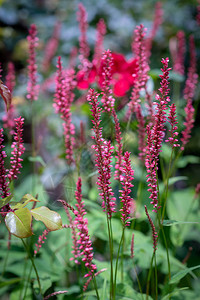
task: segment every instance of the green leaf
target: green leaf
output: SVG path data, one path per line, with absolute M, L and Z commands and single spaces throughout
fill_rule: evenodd
M 0 200 L 0 208 L 4 206 L 9 203 L 13 196 L 14 195 L 9 195 L 8 197 L 1 199 Z
M 13 209 L 17 209 L 25 207 L 29 202 L 40 202 L 40 201 L 31 195 L 30 194 L 26 194 L 26 196 L 25 194 L 19 202 L 11 202 L 11 208 Z
M 62 220 L 60 215 L 56 212 L 51 210 L 44 206 L 40 206 L 42 207 L 36 208 L 31 210 L 31 213 L 35 219 L 35 220 L 40 221 L 42 221 L 45 225 L 50 231 L 54 231 L 59 229 L 62 228 Z
M 38 162 L 39 163 L 44 167 L 46 167 L 46 164 L 41 156 L 37 156 L 35 157 L 31 157 L 27 158 L 30 160 L 28 161 L 34 162 Z
M 188 180 L 188 177 L 186 176 L 175 176 L 177 177 L 173 177 L 169 178 L 169 182 L 168 185 L 172 185 L 177 182 L 180 181 L 184 180 Z
M 183 221 L 169 220 L 163 220 L 163 226 L 170 226 L 180 224 L 199 224 L 199 222 L 189 222 Z
M 21 208 L 13 212 L 9 212 L 6 216 L 5 219 L 5 223 L 10 233 L 20 238 L 26 238 L 32 235 L 31 225 L 32 217 L 30 211 L 27 209 L 29 208 Z
M 190 268 L 187 268 L 173 275 L 170 281 L 168 282 L 171 284 L 177 283 L 178 282 L 185 276 L 192 271 L 198 268 L 200 268 L 200 265 L 195 266 Z

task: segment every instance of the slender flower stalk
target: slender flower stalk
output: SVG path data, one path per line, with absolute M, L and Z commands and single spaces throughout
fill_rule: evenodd
M 92 281 L 92 277 L 89 277 L 89 278 L 85 284 L 84 283 L 83 291 L 85 292 L 86 291 L 88 287 L 90 282 Z M 101 273 L 107 270 L 108 269 L 103 269 L 94 274 L 95 277 Z
M 86 35 L 88 27 L 87 17 L 87 13 L 85 8 L 82 3 L 79 3 L 78 9 L 79 7 L 79 9 L 77 13 L 77 17 L 79 24 L 80 32 L 81 34 L 79 40 L 79 58 L 80 62 L 79 69 L 83 71 L 88 77 L 88 73 L 91 67 L 91 64 L 88 59 L 90 53 L 90 49 L 87 42 L 87 38 Z
M 132 234 L 131 245 L 131 257 L 133 260 L 134 256 L 134 234 Z
M 101 101 L 103 105 L 105 111 L 109 112 L 108 113 L 112 112 L 112 111 L 114 107 L 115 100 L 112 95 L 113 93 L 111 86 L 112 74 L 111 69 L 112 71 L 113 61 L 112 55 L 110 50 L 106 50 L 102 56 L 101 62 L 102 74 L 102 97 Z
M 66 155 L 66 159 L 69 165 L 71 165 L 74 161 L 73 154 L 74 140 L 75 128 L 72 122 L 71 121 L 71 111 L 70 111 L 72 103 L 74 99 L 74 92 L 73 92 L 76 85 L 74 70 L 73 69 L 69 70 L 68 70 L 64 73 L 62 66 L 61 57 L 58 57 L 58 59 L 57 68 L 58 68 L 56 80 L 56 91 L 54 99 L 54 103 L 53 105 L 55 109 L 56 113 L 60 113 L 63 124 L 65 141 Z
M 7 156 L 5 151 L 3 150 L 5 146 L 3 144 L 4 139 L 3 136 L 3 130 L 1 127 L 0 132 L 0 196 L 3 198 L 5 198 L 10 195 L 9 188 L 8 186 L 9 182 L 7 180 L 7 170 L 6 170 L 4 165 L 4 161 L 6 157 Z
M 77 185 L 75 193 L 77 203 L 75 204 L 76 206 L 76 210 L 75 225 L 77 226 L 79 239 L 77 242 L 79 245 L 80 255 L 84 256 L 83 257 L 82 260 L 85 264 L 85 265 L 89 270 L 89 272 L 83 277 L 90 277 L 94 275 L 94 271 L 96 270 L 96 265 L 92 263 L 93 259 L 93 251 L 92 242 L 90 241 L 90 237 L 88 231 L 88 220 L 83 217 L 87 214 L 86 213 L 84 206 L 84 201 L 82 201 L 82 196 L 81 191 L 82 193 L 82 187 L 81 178 L 79 178 L 77 182 Z
M 155 227 L 151 218 L 148 212 L 146 205 L 145 206 L 145 212 L 147 216 L 149 223 L 151 227 L 152 231 L 153 245 L 154 253 L 154 255 L 157 249 L 157 241 L 158 237 L 157 233 L 155 229 Z
M 155 113 L 154 118 L 154 124 L 152 128 L 147 124 L 147 140 L 146 155 L 145 164 L 147 171 L 147 180 L 149 188 L 148 190 L 151 194 L 150 195 L 151 203 L 154 207 L 153 211 L 157 212 L 160 207 L 158 205 L 158 196 L 157 179 L 157 175 L 159 155 L 161 151 L 162 142 L 164 137 L 165 127 L 164 127 L 166 120 L 166 115 L 167 105 L 170 100 L 169 95 L 168 97 L 169 91 L 169 86 L 168 88 L 169 82 L 168 83 L 169 75 L 169 71 L 171 70 L 168 66 L 169 58 L 162 59 L 163 68 L 161 69 L 164 75 L 160 75 L 161 79 L 161 84 L 160 82 L 161 87 L 159 88 L 160 96 L 158 93 L 156 96 L 156 100 L 157 100 Z
M 69 259 L 71 260 L 75 260 L 73 261 L 77 264 L 79 263 L 78 261 L 78 257 L 80 257 L 80 250 L 78 248 L 77 236 L 76 227 L 72 218 L 70 214 L 69 209 L 66 205 L 65 207 L 65 211 L 67 215 L 69 222 L 69 224 L 72 230 L 72 237 L 73 243 L 72 250 L 71 252 L 73 256 L 73 257 Z
M 42 65 L 42 69 L 45 73 L 46 72 L 48 71 L 52 60 L 55 55 L 56 52 L 58 47 L 60 31 L 61 27 L 61 23 L 60 22 L 56 22 L 54 28 L 53 33 L 49 40 L 47 42 L 44 51 L 44 56 Z
M 115 172 L 114 176 L 115 180 L 120 180 L 122 159 L 122 148 L 123 150 L 121 133 L 119 121 L 114 106 L 115 100 L 113 97 L 113 88 L 111 87 L 112 73 L 113 59 L 112 54 L 110 50 L 108 50 L 104 52 L 104 53 L 101 60 L 102 78 L 102 97 L 101 101 L 103 105 L 104 111 L 109 112 L 107 113 L 112 114 L 114 120 L 115 126 L 115 138 L 117 143 L 117 147 L 116 152 L 117 153 L 116 157 Z
M 116 198 L 113 196 L 114 194 L 110 185 L 111 173 L 111 161 L 113 149 L 110 142 L 103 139 L 102 134 L 102 128 L 99 127 L 101 122 L 100 117 L 102 109 L 99 107 L 98 94 L 91 89 L 90 90 L 87 98 L 92 108 L 91 109 L 93 120 L 92 119 L 94 136 L 92 137 L 95 141 L 95 143 L 92 147 L 95 151 L 96 160 L 95 160 L 99 175 L 97 183 L 99 187 L 100 193 L 102 200 L 102 206 L 105 211 L 110 219 L 115 211 L 115 205 Z
M 173 102 L 171 106 L 170 105 L 169 117 L 168 115 L 169 122 L 171 126 L 171 129 L 169 129 L 170 134 L 170 138 L 169 136 L 168 139 L 165 140 L 165 142 L 169 142 L 171 144 L 172 148 L 172 149 L 176 147 L 180 147 L 180 144 L 176 143 L 178 142 L 177 136 L 178 136 L 177 128 L 178 130 L 177 124 L 178 124 L 176 116 L 176 106 Z
M 146 92 L 146 87 L 147 81 L 149 77 L 148 74 L 149 68 L 146 49 L 146 42 L 145 38 L 146 34 L 146 27 L 145 29 L 142 23 L 141 25 L 136 27 L 134 31 L 134 37 L 132 45 L 133 52 L 135 53 L 137 61 L 137 75 L 134 86 L 132 90 L 131 99 L 129 103 L 129 112 L 128 110 L 129 119 L 132 112 L 135 112 L 138 123 L 138 128 L 139 150 L 139 156 L 141 160 L 144 160 L 146 143 L 145 140 L 146 135 L 145 132 L 145 121 L 143 116 L 140 101 L 141 103 L 140 96 L 140 91 L 145 90 Z
M 147 55 L 148 61 L 151 55 L 152 44 L 153 40 L 156 35 L 157 32 L 159 28 L 162 23 L 163 19 L 163 11 L 161 2 L 157 2 L 155 6 L 155 8 L 154 19 L 153 24 L 150 35 L 149 36 L 146 40 L 146 49 Z
M 38 240 L 39 241 L 35 244 L 36 248 L 34 251 L 34 256 L 36 256 L 39 251 L 47 238 L 47 236 L 49 232 L 49 230 L 45 229 L 43 233 L 41 233 L 43 234 L 39 236 Z
M 130 155 L 130 153 L 126 151 L 123 158 L 122 169 L 123 167 L 122 174 L 120 177 L 120 181 L 122 185 L 122 190 L 120 190 L 121 195 L 119 198 L 121 199 L 122 207 L 120 210 L 121 212 L 121 218 L 123 226 L 123 227 L 131 225 L 130 224 L 130 222 L 128 220 L 130 217 L 131 203 L 132 205 L 133 199 L 134 198 L 130 197 L 131 189 L 133 187 L 132 180 L 134 179 L 133 174 L 134 176 L 134 172 L 131 166 Z
M 28 76 L 27 95 L 27 99 L 33 101 L 38 99 L 39 86 L 37 83 L 37 73 L 36 54 L 36 49 L 38 45 L 37 29 L 35 24 L 30 25 L 29 34 L 27 38 L 29 47 L 28 69 Z
M 183 31 L 179 31 L 177 34 L 177 50 L 176 57 L 175 57 L 173 70 L 181 75 L 184 75 L 185 71 L 184 65 L 185 55 L 186 48 L 185 45 L 185 33 Z
M 187 102 L 185 109 L 185 122 L 182 124 L 186 127 L 185 128 L 182 132 L 181 143 L 182 141 L 181 150 L 182 151 L 183 151 L 191 136 L 191 131 L 194 125 L 194 108 L 192 104 L 192 102 L 194 95 L 197 83 L 198 76 L 196 72 L 196 54 L 194 41 L 194 37 L 190 35 L 190 66 L 188 70 L 188 73 L 186 82 L 184 90 L 184 98 Z
M 19 169 L 22 168 L 21 162 L 24 160 L 21 157 L 23 154 L 25 150 L 23 143 L 23 137 L 22 139 L 23 130 L 24 118 L 21 118 L 21 115 L 19 118 L 15 119 L 16 125 L 16 129 L 14 133 L 14 141 L 11 146 L 12 150 L 11 155 L 12 155 L 10 159 L 11 167 L 7 176 L 8 177 L 10 182 L 14 179 L 17 179 L 17 174 L 21 173 L 20 172 Z
M 98 70 L 100 65 L 102 53 L 103 53 L 103 46 L 104 36 L 106 33 L 106 27 L 105 23 L 103 19 L 100 19 L 97 25 L 97 34 L 95 47 L 94 52 L 93 64 L 96 66 L 98 72 Z

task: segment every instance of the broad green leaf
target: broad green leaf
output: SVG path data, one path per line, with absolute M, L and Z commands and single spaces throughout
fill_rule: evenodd
M 36 208 L 31 210 L 31 213 L 35 219 L 35 220 L 40 221 L 42 221 L 45 225 L 50 231 L 54 231 L 60 229 L 62 226 L 62 220 L 60 215 L 56 212 L 51 210 L 44 206 L 40 206 L 42 207 Z
M 0 208 L 4 206 L 9 203 L 13 196 L 14 195 L 9 195 L 8 197 L 1 199 L 0 200 Z
M 10 233 L 20 238 L 26 238 L 32 235 L 31 225 L 32 217 L 30 211 L 27 209 L 29 208 L 21 208 L 13 212 L 9 212 L 6 216 L 5 219 L 5 223 Z
M 195 266 L 190 268 L 187 268 L 173 275 L 170 281 L 168 282 L 171 284 L 177 283 L 178 282 L 185 276 L 192 271 L 198 268 L 200 268 L 200 265 Z
M 26 194 L 26 196 L 25 194 L 19 202 L 11 202 L 11 208 L 13 209 L 17 209 L 25 207 L 29 202 L 40 202 L 40 201 L 31 195 L 30 194 Z
M 163 226 L 169 226 L 181 224 L 199 224 L 199 222 L 186 222 L 182 221 L 170 220 L 163 220 Z

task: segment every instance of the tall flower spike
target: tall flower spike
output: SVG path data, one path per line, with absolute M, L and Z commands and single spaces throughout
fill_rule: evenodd
M 158 237 L 157 233 L 155 229 L 155 227 L 151 218 L 148 212 L 146 205 L 145 206 L 145 212 L 147 216 L 149 223 L 151 227 L 152 233 L 153 243 L 154 253 L 154 255 L 157 249 L 157 241 Z
M 159 27 L 162 23 L 163 19 L 163 11 L 161 2 L 157 2 L 155 6 L 155 10 L 153 24 L 150 35 L 149 36 L 146 40 L 146 47 L 147 55 L 148 61 L 151 55 L 152 43 L 155 36 L 159 28 Z
M 120 179 L 122 186 L 123 190 L 120 190 L 121 195 L 119 198 L 121 199 L 122 207 L 120 210 L 121 212 L 121 217 L 122 223 L 124 227 L 130 225 L 130 223 L 128 220 L 130 217 L 130 213 L 131 205 L 133 201 L 133 198 L 130 197 L 131 189 L 133 186 L 133 184 L 131 183 L 134 178 L 134 176 L 133 178 L 134 172 L 131 166 L 130 155 L 130 153 L 129 152 L 125 152 L 123 159 L 123 162 L 122 167 L 123 169 L 121 177 L 120 175 Z
M 100 195 L 102 199 L 102 206 L 104 210 L 108 215 L 109 219 L 115 211 L 115 204 L 116 198 L 112 196 L 114 195 L 111 186 L 110 178 L 111 180 L 111 161 L 113 149 L 110 142 L 105 141 L 102 136 L 102 128 L 99 127 L 101 122 L 100 117 L 102 109 L 99 107 L 98 94 L 94 90 L 90 89 L 87 99 L 91 106 L 91 110 L 93 118 L 92 122 L 93 124 L 93 128 L 94 136 L 92 137 L 95 141 L 95 145 L 91 146 L 95 151 L 96 160 L 95 158 L 96 165 L 98 169 L 98 175 L 99 173 L 97 184 L 99 187 L 100 192 L 99 196 Z
M 183 31 L 179 31 L 177 34 L 177 51 L 175 59 L 174 64 L 173 70 L 181 75 L 184 75 L 185 68 L 184 67 L 185 51 L 186 51 L 185 42 L 185 33 Z
M 75 128 L 71 121 L 71 113 L 70 111 L 72 103 L 74 99 L 74 95 L 73 91 L 76 85 L 74 70 L 73 69 L 69 70 L 68 70 L 64 73 L 62 68 L 61 57 L 58 57 L 58 59 L 57 68 L 58 68 L 56 80 L 56 91 L 55 95 L 54 100 L 55 103 L 53 105 L 55 109 L 56 113 L 60 113 L 61 114 L 61 118 L 64 122 L 63 123 L 65 142 L 66 154 L 66 158 L 69 165 L 73 163 L 74 161 L 73 154 L 74 140 Z
M 38 46 L 37 29 L 35 24 L 30 25 L 29 34 L 27 38 L 29 47 L 29 51 L 28 68 L 28 74 L 27 95 L 27 99 L 31 100 L 31 101 L 39 99 L 38 98 L 39 86 L 37 83 L 37 73 L 36 54 L 36 47 Z
M 6 156 L 7 156 L 5 151 L 3 150 L 5 146 L 3 144 L 4 139 L 3 138 L 3 130 L 1 127 L 0 132 L 0 196 L 3 198 L 5 198 L 10 195 L 9 190 L 7 179 L 6 170 L 4 164 L 4 160 Z
M 23 138 L 22 140 L 23 130 L 24 118 L 21 118 L 21 115 L 19 118 L 15 119 L 16 125 L 16 130 L 14 133 L 14 141 L 11 146 L 12 150 L 11 155 L 12 155 L 10 159 L 11 167 L 8 174 L 9 181 L 12 181 L 13 179 L 17 179 L 17 174 L 21 173 L 20 172 L 19 169 L 22 168 L 21 162 L 24 160 L 20 157 L 24 154 L 25 149 L 23 145 Z
M 181 147 L 179 146 L 181 145 L 177 144 L 178 140 L 177 138 L 178 134 L 177 129 L 178 129 L 177 124 L 178 124 L 176 116 L 176 106 L 173 102 L 171 106 L 170 105 L 170 110 L 168 118 L 169 120 L 170 126 L 171 124 L 171 129 L 169 129 L 170 135 L 170 137 L 169 138 L 165 140 L 165 142 L 169 142 L 171 145 L 173 150 L 174 147 Z
M 159 91 L 161 93 L 156 95 L 156 100 L 158 101 L 156 104 L 156 109 L 154 117 L 154 124 L 151 129 L 147 124 L 147 140 L 146 155 L 145 164 L 147 171 L 147 180 L 149 188 L 148 191 L 151 193 L 150 198 L 154 208 L 155 213 L 161 207 L 158 207 L 158 198 L 157 181 L 157 177 L 156 175 L 158 168 L 159 153 L 161 152 L 161 148 L 165 130 L 166 115 L 167 105 L 170 100 L 169 95 L 168 97 L 169 91 L 168 83 L 169 76 L 169 72 L 172 68 L 168 68 L 168 64 L 169 60 L 167 57 L 166 59 L 162 59 L 163 68 L 161 69 L 164 74 L 160 75 L 161 81 Z
M 100 65 L 101 58 L 103 51 L 103 46 L 104 36 L 106 33 L 106 27 L 105 23 L 103 19 L 100 19 L 97 25 L 97 35 L 95 47 L 94 51 L 94 55 L 93 64 L 97 67 L 97 73 Z
M 112 71 L 113 60 L 112 55 L 110 50 L 108 50 L 103 53 L 101 61 L 102 77 L 102 99 L 101 99 L 105 112 L 106 110 L 109 114 L 111 112 L 114 106 L 115 100 L 112 95 L 113 93 L 111 86 L 112 74 L 111 69 Z
M 88 231 L 88 219 L 83 217 L 87 214 L 86 213 L 84 206 L 84 201 L 82 201 L 82 187 L 81 178 L 79 178 L 77 182 L 77 184 L 75 194 L 77 203 L 75 204 L 77 209 L 75 220 L 75 225 L 77 226 L 79 238 L 80 239 L 76 242 L 80 245 L 79 248 L 81 252 L 80 255 L 83 255 L 82 261 L 86 264 L 85 265 L 89 270 L 89 272 L 83 277 L 89 277 L 93 276 L 94 272 L 96 269 L 96 265 L 92 263 L 93 259 L 93 251 L 92 242 L 90 241 L 90 237 Z
M 185 118 L 185 122 L 182 124 L 186 127 L 185 128 L 182 132 L 182 136 L 181 140 L 182 144 L 181 147 L 181 151 L 183 151 L 191 136 L 191 131 L 194 125 L 194 108 L 192 104 L 192 102 L 194 95 L 197 83 L 198 76 L 196 72 L 196 54 L 194 41 L 194 37 L 190 35 L 190 64 L 189 68 L 186 82 L 184 90 L 184 98 L 187 102 L 185 109 L 185 113 L 186 117 Z
M 138 123 L 139 152 L 139 156 L 142 160 L 144 159 L 145 151 L 145 125 L 144 116 L 143 118 L 140 102 L 140 92 L 145 89 L 146 91 L 146 84 L 149 77 L 148 75 L 149 67 L 147 59 L 146 50 L 146 42 L 145 38 L 146 34 L 146 27 L 145 29 L 142 23 L 141 25 L 136 27 L 134 31 L 134 39 L 132 45 L 133 52 L 135 53 L 137 61 L 138 66 L 137 67 L 137 76 L 135 82 L 135 84 L 132 90 L 131 99 L 129 103 L 129 106 L 128 117 L 130 116 L 132 112 L 135 112 Z
M 82 3 L 79 3 L 78 9 L 79 7 L 79 9 L 77 13 L 77 18 L 79 22 L 80 33 L 81 33 L 79 40 L 79 53 L 80 53 L 79 57 L 81 65 L 80 64 L 79 68 L 85 70 L 83 71 L 88 71 L 88 69 L 90 66 L 88 59 L 90 51 L 87 41 L 86 35 L 88 26 L 87 17 L 87 13 L 85 8 Z
M 51 37 L 47 42 L 44 50 L 44 54 L 42 66 L 42 70 L 45 72 L 48 71 L 51 62 L 56 52 L 58 47 L 59 38 L 60 32 L 61 24 L 59 21 L 55 23 L 53 33 Z
M 132 45 L 132 49 L 136 56 L 137 60 L 137 75 L 135 83 L 132 92 L 131 97 L 131 101 L 129 102 L 129 106 L 130 112 L 134 111 L 134 109 L 140 101 L 140 91 L 145 88 L 148 77 L 149 79 L 147 72 L 148 74 L 149 68 L 146 53 L 146 45 L 145 43 L 146 29 L 142 23 L 141 25 L 136 27 L 134 31 L 134 36 Z

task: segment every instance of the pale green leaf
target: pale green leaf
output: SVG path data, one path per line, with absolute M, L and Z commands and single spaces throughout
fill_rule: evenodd
M 8 197 L 1 199 L 0 200 L 0 208 L 4 206 L 9 203 L 13 196 L 14 195 L 9 195 Z
M 29 208 L 21 208 L 17 210 L 16 211 L 7 213 L 6 217 L 5 218 L 5 223 L 10 233 L 20 238 L 26 238 L 32 235 L 31 225 L 32 217 L 30 211 L 27 209 Z
M 40 201 L 31 195 L 30 194 L 26 194 L 26 196 L 25 194 L 19 202 L 11 202 L 10 205 L 11 203 L 11 208 L 13 209 L 17 209 L 25 207 L 29 202 L 40 202 Z
M 50 231 L 54 231 L 59 229 L 62 228 L 62 221 L 61 217 L 57 212 L 53 211 L 48 208 L 44 206 L 42 206 L 31 210 L 31 213 L 35 219 L 35 220 L 40 221 L 42 221 L 45 225 Z
M 195 266 L 190 268 L 187 268 L 178 272 L 179 273 L 174 274 L 169 282 L 171 284 L 177 283 L 178 282 L 189 273 L 194 270 L 198 268 L 200 268 L 200 265 Z

